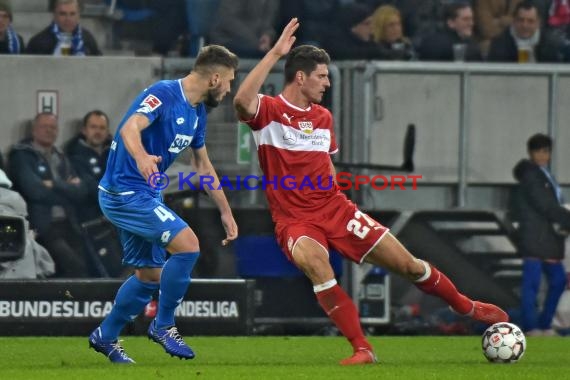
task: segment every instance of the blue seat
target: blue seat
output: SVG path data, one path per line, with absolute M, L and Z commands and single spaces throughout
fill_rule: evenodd
M 237 265 L 238 275 L 245 278 L 258 277 L 297 277 L 305 275 L 298 268 L 289 261 L 279 246 L 274 236 L 240 236 L 234 243 Z M 342 257 L 336 252 L 332 251 L 330 255 L 330 261 L 336 276 L 339 277 L 342 275 Z

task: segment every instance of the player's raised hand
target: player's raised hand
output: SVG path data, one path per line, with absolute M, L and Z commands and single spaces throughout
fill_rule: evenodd
M 152 173 L 159 173 L 158 166 L 157 166 L 162 160 L 161 156 L 149 155 L 145 155 L 140 158 L 136 160 L 137 166 L 139 171 L 146 181 L 154 174 Z
M 226 239 L 223 240 L 222 243 L 223 246 L 228 245 L 230 241 L 235 240 L 238 236 L 238 228 L 233 216 L 230 211 L 230 213 L 225 213 L 221 215 L 222 223 L 226 233 Z
M 273 46 L 272 51 L 280 57 L 281 57 L 289 53 L 290 50 L 296 39 L 294 34 L 300 25 L 297 18 L 292 18 L 288 24 L 284 28 L 279 38 Z

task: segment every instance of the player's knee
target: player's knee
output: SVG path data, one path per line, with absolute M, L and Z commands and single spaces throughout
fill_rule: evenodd
M 160 281 L 161 269 L 159 268 L 137 268 L 139 269 L 135 269 L 135 274 L 138 280 L 149 283 L 159 283 Z
M 425 275 L 427 268 L 428 264 L 422 260 L 416 259 L 408 260 L 403 264 L 403 275 L 408 278 L 415 281 Z

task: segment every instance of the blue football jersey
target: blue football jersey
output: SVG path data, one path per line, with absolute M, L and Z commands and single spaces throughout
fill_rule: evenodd
M 100 182 L 100 187 L 109 192 L 119 194 L 141 191 L 159 192 L 148 184 L 137 168 L 136 162 L 128 152 L 120 135 L 120 131 L 130 116 L 136 113 L 146 116 L 150 122 L 149 126 L 141 132 L 142 144 L 148 154 L 162 157 L 162 161 L 157 165 L 160 172 L 164 172 L 182 151 L 188 147 L 196 149 L 203 147 L 205 143 L 205 136 L 207 115 L 205 105 L 201 103 L 195 107 L 191 106 L 184 95 L 181 79 L 176 80 L 165 80 L 157 82 L 138 95 L 123 118 L 117 130 L 112 143 L 105 173 Z

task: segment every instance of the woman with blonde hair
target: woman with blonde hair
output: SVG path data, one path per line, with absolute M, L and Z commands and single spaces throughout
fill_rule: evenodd
M 379 45 L 383 53 L 381 59 L 392 60 L 411 60 L 415 58 L 415 53 L 412 45 L 410 41 L 403 33 L 402 18 L 398 9 L 390 5 L 384 5 L 377 8 L 372 15 L 373 40 Z

